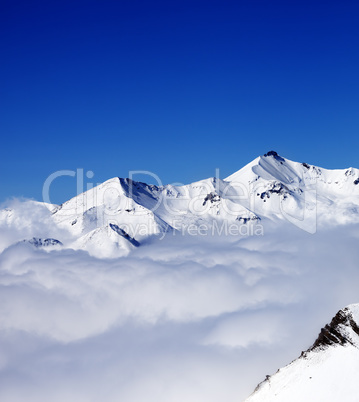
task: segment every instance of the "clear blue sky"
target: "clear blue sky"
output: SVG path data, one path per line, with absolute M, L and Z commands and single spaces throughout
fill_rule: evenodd
M 43 181 L 55 170 L 81 168 L 95 172 L 92 181 L 100 182 L 115 176 L 127 177 L 130 169 L 153 170 L 165 183 L 194 181 L 215 175 L 215 168 L 220 168 L 222 178 L 229 175 L 257 156 L 273 149 L 285 157 L 330 168 L 359 167 L 359 3 L 355 1 L 211 1 L 184 0 L 148 1 L 67 0 L 25 1 L 2 0 L 0 5 L 1 75 L 0 98 L 0 202 L 12 196 L 31 197 L 40 200 Z M 57 179 L 52 188 L 52 201 L 60 203 L 76 194 L 74 178 Z

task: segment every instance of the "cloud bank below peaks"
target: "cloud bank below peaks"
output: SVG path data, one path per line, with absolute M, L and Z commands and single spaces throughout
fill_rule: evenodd
M 0 399 L 7 401 L 116 401 L 137 402 L 141 400 L 161 402 L 240 401 L 250 394 L 261 379 L 293 359 L 313 342 L 320 328 L 339 308 L 357 301 L 359 278 L 356 261 L 359 257 L 357 245 L 359 226 L 355 224 L 321 230 L 311 235 L 289 225 L 277 224 L 275 228 L 268 227 L 263 235 L 231 240 L 185 236 L 167 236 L 161 241 L 148 241 L 125 257 L 110 260 L 91 257 L 87 252 L 67 249 L 46 251 L 22 242 L 5 248 L 7 236 L 4 228 L 0 229 L 3 251 L 0 255 Z M 25 237 L 26 230 L 21 225 L 9 236 L 18 240 Z

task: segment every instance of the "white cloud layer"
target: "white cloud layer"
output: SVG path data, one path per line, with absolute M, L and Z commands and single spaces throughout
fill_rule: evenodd
M 251 392 L 259 381 L 299 355 L 300 351 L 310 346 L 322 326 L 343 306 L 359 301 L 359 270 L 358 225 L 349 225 L 333 228 L 321 228 L 314 236 L 288 225 L 274 228 L 267 224 L 264 235 L 228 241 L 216 238 L 169 236 L 163 240 L 143 245 L 127 257 L 111 260 L 95 259 L 84 252 L 68 250 L 46 251 L 38 250 L 27 244 L 16 244 L 5 249 L 0 255 L 0 400 L 8 402 L 64 402 L 114 401 L 133 402 L 198 402 L 241 401 Z M 0 228 L 0 250 L 27 236 L 26 222 L 20 220 L 17 229 Z M 24 217 L 28 205 L 24 203 Z M 47 229 L 39 227 L 39 234 Z

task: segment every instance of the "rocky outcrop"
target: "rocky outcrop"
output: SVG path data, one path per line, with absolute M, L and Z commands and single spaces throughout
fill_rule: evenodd
M 23 240 L 23 242 L 28 243 L 32 245 L 37 248 L 47 247 L 62 246 L 63 246 L 63 243 L 60 241 L 56 239 L 50 238 L 45 238 L 45 239 L 33 237 L 32 239 L 28 240 Z
M 320 333 L 313 345 L 308 351 L 321 349 L 325 347 L 337 344 L 343 346 L 349 343 L 355 345 L 352 334 L 353 333 L 359 336 L 359 323 L 356 322 L 351 311 L 350 307 L 346 307 L 338 312 L 329 324 L 322 328 Z
M 109 225 L 112 230 L 120 236 L 121 236 L 130 242 L 133 246 L 138 247 L 140 246 L 140 244 L 136 239 L 132 237 L 124 230 L 117 225 L 115 224 L 110 223 Z

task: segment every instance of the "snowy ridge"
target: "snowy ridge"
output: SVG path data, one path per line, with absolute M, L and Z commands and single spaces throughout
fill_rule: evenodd
M 330 401 L 335 402 L 339 401 L 358 402 L 359 388 L 357 377 L 359 370 L 359 304 L 352 304 L 339 311 L 328 325 L 323 328 L 313 346 L 306 351 L 302 353 L 300 357 L 287 366 L 279 370 L 273 376 L 268 376 L 256 389 L 246 402 L 296 401 L 311 401 L 319 402 Z
M 341 170 L 328 170 L 306 164 L 291 161 L 280 156 L 275 151 L 271 151 L 257 158 L 235 173 L 223 180 L 216 178 L 205 179 L 188 185 L 178 186 L 171 185 L 157 186 L 120 178 L 113 178 L 73 198 L 59 206 L 33 202 L 33 209 L 46 209 L 47 214 L 38 216 L 36 222 L 49 221 L 58 229 L 68 234 L 67 239 L 59 238 L 66 247 L 88 250 L 93 255 L 104 257 L 114 257 L 127 254 L 145 239 L 152 236 L 162 236 L 168 232 L 196 233 L 196 230 L 209 233 L 215 228 L 220 233 L 236 233 L 234 229 L 238 227 L 237 233 L 242 233 L 242 228 L 262 224 L 267 220 L 278 221 L 287 221 L 311 233 L 315 232 L 316 226 L 324 223 L 334 225 L 359 221 L 359 170 L 352 168 Z M 0 210 L 0 224 L 11 228 L 25 226 L 34 230 L 29 234 L 34 237 L 53 237 L 50 233 L 38 233 L 32 210 L 25 216 L 14 209 Z M 120 230 L 112 230 L 115 226 Z

